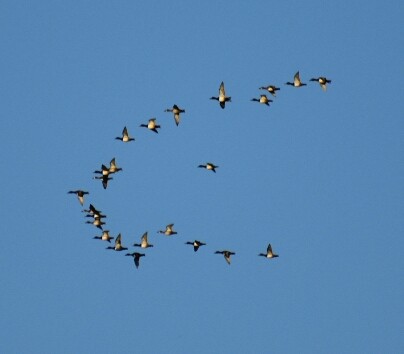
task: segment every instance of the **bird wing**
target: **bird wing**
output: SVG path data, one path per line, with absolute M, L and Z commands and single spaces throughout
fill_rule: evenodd
M 221 82 L 221 84 L 219 88 L 219 97 L 225 97 L 225 91 L 224 82 Z
M 300 84 L 300 77 L 299 70 L 294 76 L 294 84 L 296 85 Z

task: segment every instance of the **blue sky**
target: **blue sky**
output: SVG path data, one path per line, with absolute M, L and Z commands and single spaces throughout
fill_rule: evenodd
M 401 2 L 353 1 L 348 4 L 319 1 L 228 2 L 102 1 L 4 1 L 0 5 L 1 131 L 3 171 L 1 188 L 3 245 L 1 249 L 0 346 L 1 353 L 254 353 L 323 353 L 403 352 L 403 298 L 404 102 L 400 81 L 403 74 L 403 6 Z M 146 231 L 155 247 L 147 250 L 138 270 L 124 254 L 105 250 L 106 244 L 91 238 L 101 232 L 85 221 L 76 197 L 66 193 L 72 189 L 87 189 L 86 208 L 90 202 L 107 214 L 106 225 L 114 237 L 121 232 L 124 246 L 131 246 Z M 114 158 L 122 169 L 105 191 L 91 173 Z M 258 87 L 272 83 L 282 88 L 269 108 L 249 100 L 260 95 Z M 217 94 L 222 80 L 232 101 L 224 110 L 208 98 Z M 175 103 L 186 110 L 178 128 L 167 109 Z M 307 86 L 299 89 L 284 85 L 298 69 Z M 159 135 L 138 127 L 154 116 L 162 127 Z M 126 125 L 137 141 L 127 144 L 114 140 Z M 326 92 L 308 79 L 323 75 L 333 80 Z M 269 260 L 257 256 L 270 242 L 280 258 Z M 214 251 L 222 249 L 236 251 L 230 267 Z M 155 232 L 174 222 L 178 235 L 168 238 Z M 183 243 L 196 239 L 208 243 L 196 253 Z M 196 167 L 210 160 L 220 166 L 215 174 Z

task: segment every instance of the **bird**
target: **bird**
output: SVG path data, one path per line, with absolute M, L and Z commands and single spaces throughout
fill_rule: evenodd
M 98 239 L 104 241 L 106 241 L 110 243 L 114 238 L 109 235 L 109 230 L 103 230 L 103 232 L 101 236 L 94 236 L 93 239 Z
M 216 173 L 216 168 L 220 167 L 216 165 L 215 165 L 212 163 L 209 162 L 204 165 L 202 164 L 197 167 L 202 168 L 204 168 L 208 170 L 211 170 Z
M 197 240 L 193 241 L 189 241 L 184 244 L 190 245 L 194 245 L 193 246 L 195 252 L 200 248 L 198 247 L 202 246 L 207 244 L 200 241 Z
M 138 247 L 145 248 L 153 247 L 153 245 L 148 243 L 148 232 L 146 232 L 142 235 L 141 239 L 141 243 L 139 244 L 136 243 L 132 246 Z
M 171 236 L 172 235 L 177 234 L 177 232 L 173 230 L 173 225 L 175 224 L 169 224 L 167 225 L 165 230 L 161 230 L 157 232 L 160 233 L 161 233 L 167 236 Z
M 223 254 L 226 261 L 230 266 L 231 260 L 231 255 L 235 255 L 235 253 L 227 250 L 222 250 L 224 251 L 216 251 L 215 254 Z
M 150 130 L 155 131 L 153 132 L 158 133 L 158 130 L 156 130 L 162 127 L 156 123 L 156 118 L 151 118 L 150 120 L 149 118 L 148 124 L 141 124 L 140 127 L 145 127 L 149 129 Z
M 273 253 L 271 244 L 269 243 L 267 248 L 267 252 L 265 253 L 260 253 L 259 256 L 262 256 L 268 258 L 275 258 L 280 256 L 278 255 Z
M 69 194 L 76 194 L 81 205 L 83 206 L 84 202 L 84 195 L 88 195 L 89 193 L 88 191 L 78 190 L 72 190 L 67 193 Z
M 175 104 L 174 104 L 172 108 L 173 109 L 167 109 L 163 112 L 172 112 L 174 115 L 174 119 L 177 126 L 179 125 L 180 121 L 180 113 L 185 113 L 185 110 L 180 108 Z
M 102 184 L 104 189 L 107 189 L 108 183 L 108 181 L 114 179 L 108 175 L 110 174 L 104 174 L 106 175 L 98 176 L 93 177 L 93 179 L 98 179 L 102 180 Z
M 117 140 L 121 140 L 121 141 L 126 143 L 127 142 L 133 141 L 136 139 L 132 137 L 131 138 L 128 132 L 126 125 L 123 129 L 122 134 L 122 135 L 123 136 L 114 138 Z
M 332 80 L 330 80 L 325 77 L 317 77 L 319 78 L 314 78 L 310 79 L 310 81 L 314 81 L 318 82 L 323 90 L 324 91 L 328 90 L 327 89 L 327 84 L 332 82 L 330 81 Z
M 284 84 L 289 85 L 296 87 L 306 86 L 307 84 L 301 82 L 300 77 L 299 71 L 294 75 L 294 80 L 292 84 L 292 82 L 288 82 Z
M 260 95 L 260 98 L 259 99 L 255 98 L 251 99 L 251 101 L 255 101 L 265 105 L 269 106 L 269 102 L 273 102 L 272 100 L 268 99 L 268 97 L 264 94 L 265 95 Z
M 226 96 L 225 91 L 224 82 L 221 82 L 219 89 L 219 96 L 217 97 L 212 96 L 210 99 L 219 101 L 219 103 L 222 109 L 226 108 L 225 107 L 225 103 L 227 102 L 231 102 L 231 97 Z
M 106 224 L 99 218 L 94 218 L 94 220 L 92 221 L 86 221 L 87 224 L 92 224 L 101 230 L 103 230 L 102 225 Z
M 101 210 L 97 210 L 92 204 L 89 205 L 89 209 L 85 209 L 81 211 L 92 215 L 94 214 L 98 214 L 101 215 Z
M 272 96 L 276 97 L 276 91 L 277 91 L 281 89 L 273 85 L 267 85 L 269 86 L 265 86 L 258 88 L 261 90 L 267 90 Z
M 97 219 L 106 218 L 107 216 L 98 212 L 96 213 L 90 213 L 86 215 L 86 217 L 93 218 L 93 219 Z
M 116 163 L 116 159 L 114 158 L 112 158 L 110 162 L 109 173 L 110 174 L 116 173 L 117 172 L 122 171 L 122 168 L 118 167 Z
M 111 249 L 117 251 L 127 250 L 128 248 L 122 246 L 121 239 L 121 234 L 119 233 L 115 240 L 115 244 L 114 246 L 110 246 L 105 249 Z
M 106 166 L 103 164 L 102 163 L 101 170 L 96 170 L 92 173 L 97 174 L 101 174 L 103 176 L 108 176 L 110 173 L 110 169 Z
M 143 253 L 133 252 L 135 253 L 128 253 L 124 256 L 131 256 L 134 258 L 134 262 L 137 269 L 138 268 L 140 263 L 140 258 L 145 256 L 145 254 Z

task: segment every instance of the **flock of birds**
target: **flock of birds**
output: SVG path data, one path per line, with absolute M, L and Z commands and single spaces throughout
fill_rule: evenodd
M 122 236 L 119 232 L 115 239 L 110 235 L 110 231 L 103 228 L 106 223 L 102 220 L 107 217 L 101 211 L 96 209 L 93 204 L 90 204 L 88 209 L 82 210 L 90 220 L 85 221 L 87 224 L 91 224 L 102 231 L 102 235 L 93 237 L 93 238 L 110 243 L 114 239 L 114 246 L 109 246 L 105 249 L 121 252 L 129 249 L 122 245 Z M 108 182 L 113 179 L 112 175 L 123 170 L 117 166 L 115 158 L 110 161 L 109 167 L 103 164 L 101 165 L 101 169 L 94 171 L 95 176 L 93 178 L 101 181 L 104 189 L 108 188 Z M 221 82 L 218 96 L 213 96 L 209 99 L 218 101 L 221 108 L 224 109 L 227 102 L 231 102 L 231 97 L 226 96 L 225 85 Z M 186 110 L 179 108 L 175 103 L 172 108 L 167 109 L 164 111 L 173 113 L 175 124 L 178 126 L 180 122 L 180 115 Z M 154 247 L 148 240 L 148 232 L 145 232 L 141 237 L 140 243 L 134 243 L 132 247 L 138 247 L 144 249 Z M 156 118 L 150 118 L 147 124 L 139 125 L 156 133 L 161 127 L 157 122 Z M 127 143 L 135 140 L 135 138 L 130 136 L 127 127 L 124 127 L 121 135 L 114 139 Z M 84 197 L 90 192 L 79 189 L 77 190 L 71 190 L 67 193 L 76 195 L 82 207 L 84 204 Z M 298 88 L 308 85 L 301 81 L 299 71 L 294 76 L 293 82 L 286 82 L 285 84 Z M 322 76 L 309 80 L 318 83 L 325 92 L 328 85 L 332 81 Z M 140 258 L 147 254 L 134 251 L 136 252 L 126 253 L 125 256 L 133 257 L 136 268 L 138 268 L 140 263 Z M 231 256 L 237 253 L 227 250 L 218 250 L 213 253 L 218 254 L 222 254 L 226 262 L 231 265 Z M 265 253 L 260 253 L 257 255 L 270 259 L 280 256 L 273 252 L 271 244 L 269 243 Z M 177 235 L 177 232 L 173 230 L 174 224 L 168 224 L 164 230 L 156 231 L 167 236 Z M 257 102 L 268 106 L 273 100 L 269 99 L 264 93 L 258 98 L 252 98 L 251 101 Z M 185 242 L 185 245 L 192 245 L 195 253 L 202 246 L 206 246 L 206 243 L 197 240 Z M 199 168 L 203 168 L 216 173 L 218 166 L 208 161 L 207 163 L 198 165 Z M 259 89 L 268 91 L 274 97 L 276 97 L 276 92 L 281 89 L 273 85 L 259 87 Z

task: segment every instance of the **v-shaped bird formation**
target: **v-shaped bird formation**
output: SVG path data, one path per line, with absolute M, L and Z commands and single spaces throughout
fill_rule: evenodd
M 121 233 L 117 233 L 116 237 L 110 235 L 110 230 L 104 230 L 105 221 L 106 215 L 95 208 L 93 204 L 89 204 L 89 208 L 83 210 L 87 219 L 85 223 L 90 224 L 102 231 L 101 235 L 94 236 L 93 239 L 108 242 L 114 241 L 114 245 L 106 247 L 107 250 L 113 250 L 118 252 L 129 249 L 124 246 Z M 103 189 L 107 189 L 109 181 L 114 179 L 110 176 L 124 170 L 117 165 L 115 157 L 110 160 L 109 167 L 105 164 L 101 164 L 100 170 L 95 170 L 93 179 L 101 180 Z M 227 103 L 232 103 L 231 97 L 226 95 L 225 84 L 221 82 L 218 96 L 213 96 L 209 99 L 218 101 L 221 108 L 225 109 Z M 182 114 L 185 114 L 185 109 L 181 108 L 175 103 L 171 108 L 164 109 L 164 112 L 169 112 L 173 114 L 175 125 L 179 126 Z M 148 241 L 148 230 L 140 238 L 140 243 L 133 243 L 132 246 L 141 248 L 146 250 L 155 246 Z M 140 124 L 140 127 L 146 128 L 158 134 L 161 126 L 157 123 L 157 118 L 150 118 L 147 123 Z M 135 141 L 135 138 L 129 134 L 128 128 L 125 125 L 120 136 L 115 137 L 116 140 L 126 143 Z M 286 82 L 285 85 L 296 87 L 297 89 L 308 85 L 301 80 L 299 71 L 297 71 L 293 78 L 293 82 Z M 156 232 L 168 237 L 178 235 L 178 232 L 174 230 L 174 222 L 165 226 L 165 228 Z M 327 90 L 327 85 L 331 83 L 331 80 L 323 76 L 309 79 L 310 82 L 317 82 L 324 92 Z M 81 189 L 67 191 L 69 195 L 74 193 L 77 197 L 81 206 L 83 206 L 85 201 L 85 196 L 89 195 L 90 193 Z M 216 250 L 211 254 L 221 254 L 229 265 L 231 264 L 232 256 L 236 255 L 236 252 L 225 249 L 223 250 Z M 124 255 L 129 256 L 133 258 L 136 268 L 139 267 L 141 258 L 146 256 L 146 253 L 134 252 L 129 252 Z M 258 253 L 258 256 L 270 259 L 279 257 L 279 254 L 275 254 L 269 242 L 265 253 Z M 261 94 L 259 98 L 252 98 L 250 101 L 270 106 L 274 101 L 268 98 L 265 94 Z M 280 88 L 272 84 L 259 87 L 259 90 L 265 90 L 275 98 Z M 194 241 L 187 241 L 183 244 L 192 246 L 195 253 L 203 246 L 207 246 L 207 243 L 195 239 Z M 195 166 L 215 173 L 219 166 L 211 162 L 206 162 Z

